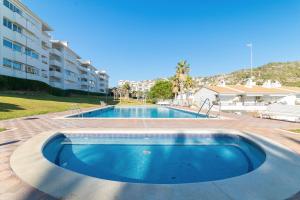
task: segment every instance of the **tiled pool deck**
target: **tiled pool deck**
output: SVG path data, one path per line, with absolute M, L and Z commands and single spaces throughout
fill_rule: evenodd
M 284 145 L 300 155 L 300 134 L 295 134 L 287 132 L 281 129 L 291 129 L 300 128 L 300 124 L 254 118 L 249 116 L 241 116 L 229 114 L 221 114 L 232 119 L 216 120 L 171 120 L 163 119 L 159 120 L 143 119 L 100 119 L 58 119 L 56 118 L 73 113 L 69 112 L 41 115 L 32 117 L 15 119 L 12 120 L 0 121 L 0 126 L 11 130 L 0 133 L 0 200 L 17 200 L 54 199 L 49 196 L 33 188 L 16 177 L 11 169 L 9 162 L 11 155 L 15 149 L 25 141 L 37 134 L 45 131 L 69 129 L 86 128 L 110 129 L 115 128 L 119 129 L 130 128 L 149 129 L 153 128 L 168 129 L 184 129 L 209 128 L 220 129 L 224 128 L 229 129 L 235 129 L 243 131 L 252 132 L 267 137 Z M 300 199 L 300 193 L 290 198 L 292 199 Z

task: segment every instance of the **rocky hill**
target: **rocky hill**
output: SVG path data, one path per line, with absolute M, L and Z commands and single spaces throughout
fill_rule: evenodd
M 265 65 L 255 68 L 253 70 L 254 81 L 259 85 L 263 84 L 264 81 L 269 80 L 276 80 L 280 81 L 282 85 L 289 86 L 296 86 L 300 87 L 300 61 L 295 62 L 279 62 L 269 63 Z M 219 75 L 207 77 L 198 78 L 202 83 L 211 84 L 217 84 L 221 79 L 225 79 L 227 84 L 245 84 L 246 79 L 250 77 L 250 69 L 243 69 L 241 70 L 235 71 L 231 73 L 223 75 Z

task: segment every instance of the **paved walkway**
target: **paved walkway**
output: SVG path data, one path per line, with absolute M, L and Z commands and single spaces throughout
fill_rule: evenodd
M 30 200 L 53 199 L 49 196 L 35 189 L 18 179 L 10 168 L 9 159 L 14 150 L 25 141 L 37 134 L 41 132 L 53 130 L 84 128 L 97 128 L 101 129 L 110 128 L 144 128 L 148 129 L 155 128 L 179 129 L 196 128 L 225 128 L 253 132 L 265 136 L 286 146 L 300 154 L 300 134 L 294 134 L 283 130 L 300 128 L 300 124 L 278 121 L 254 118 L 249 116 L 241 116 L 229 114 L 222 114 L 233 119 L 219 120 L 173 120 L 137 119 L 128 120 L 116 119 L 113 120 L 109 119 L 102 120 L 98 119 L 82 119 L 78 120 L 74 119 L 54 119 L 72 113 L 69 111 L 66 112 L 49 114 L 10 120 L 0 121 L 0 126 L 10 130 L 0 133 L 0 200 Z M 300 199 L 300 193 L 290 198 L 292 199 Z

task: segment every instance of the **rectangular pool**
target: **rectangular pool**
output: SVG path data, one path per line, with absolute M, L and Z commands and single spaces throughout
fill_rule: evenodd
M 168 107 L 152 106 L 134 106 L 126 107 L 110 106 L 112 107 L 108 107 L 100 109 L 74 115 L 68 117 L 75 118 L 207 118 L 207 115 L 199 114 L 192 112 L 176 109 Z

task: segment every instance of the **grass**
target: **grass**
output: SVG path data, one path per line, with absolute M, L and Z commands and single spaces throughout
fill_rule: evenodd
M 65 111 L 71 109 L 72 105 L 78 104 L 80 108 L 88 108 L 100 105 L 100 101 L 105 101 L 105 103 L 107 99 L 107 104 L 112 105 L 142 105 L 143 103 L 139 101 L 130 99 L 129 100 L 115 101 L 109 96 L 106 100 L 106 97 L 93 96 L 81 95 L 76 95 L 68 97 L 60 97 L 47 94 L 32 92 L 16 92 L 12 91 L 4 92 L 1 91 L 0 96 L 0 120 L 10 119 L 14 118 L 23 117 L 42 114 Z
M 6 130 L 5 128 L 0 128 L 0 132 L 2 132 Z
M 149 105 L 149 103 L 145 103 L 141 100 L 131 99 L 127 99 L 123 98 L 123 100 L 122 98 L 118 104 L 119 105 L 145 105 L 145 104 Z
M 0 120 L 15 118 L 28 116 L 62 111 L 69 110 L 74 103 L 78 104 L 81 108 L 85 108 L 92 107 L 98 105 L 100 101 L 99 97 L 89 96 L 83 96 L 61 97 L 54 96 L 47 94 L 43 94 L 33 93 L 29 94 L 27 93 L 23 94 L 13 93 L 2 93 L 1 91 L 0 98 Z
M 292 130 L 289 130 L 289 131 L 297 133 L 300 133 L 300 129 L 296 129 Z

